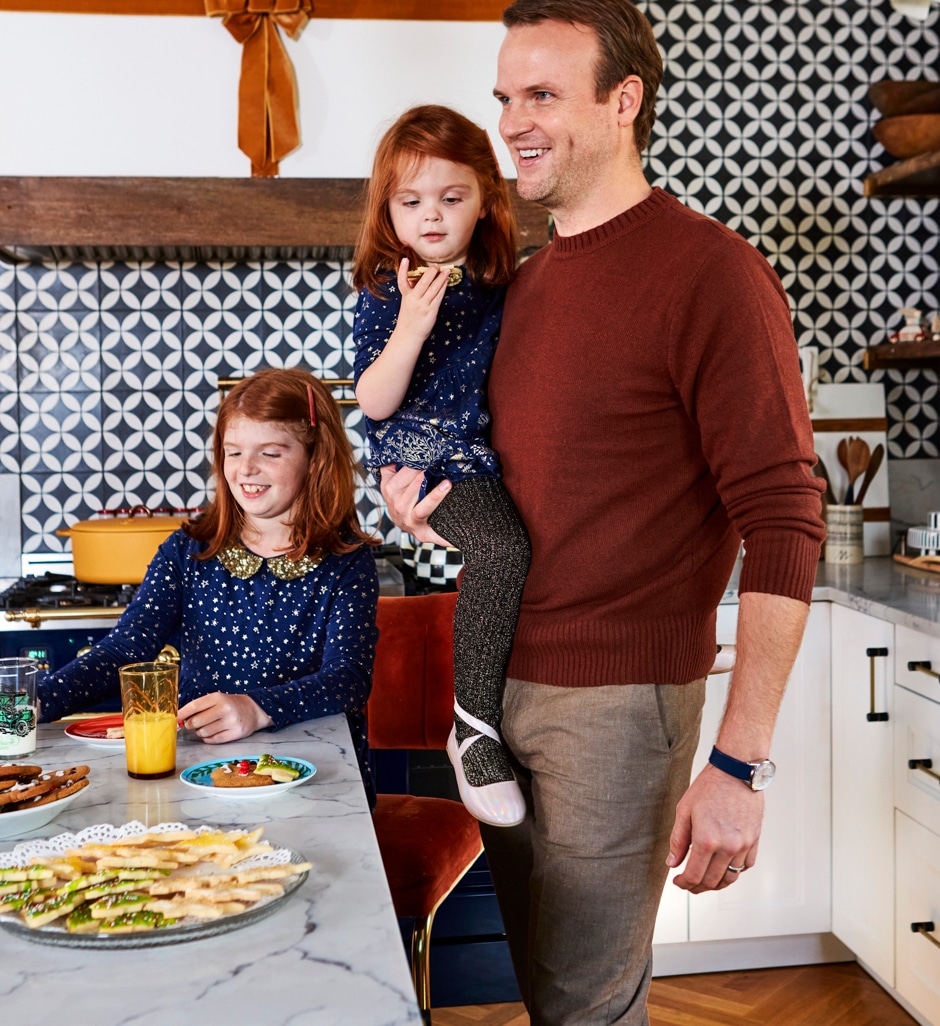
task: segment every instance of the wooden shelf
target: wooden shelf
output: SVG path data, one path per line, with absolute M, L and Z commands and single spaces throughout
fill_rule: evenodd
M 901 197 L 928 198 L 940 196 L 940 150 L 924 153 L 912 158 L 897 162 L 864 178 L 864 196 L 869 197 Z
M 352 254 L 362 217 L 365 179 L 40 177 L 0 177 L 0 258 L 16 260 L 254 260 L 344 259 Z M 543 246 L 549 239 L 549 216 L 544 206 L 519 199 L 511 187 L 523 251 Z
M 940 341 L 924 341 L 920 342 L 909 342 L 887 343 L 865 349 L 863 357 L 863 368 L 869 370 L 892 368 L 909 369 L 919 367 L 927 367 L 936 368 L 940 367 Z

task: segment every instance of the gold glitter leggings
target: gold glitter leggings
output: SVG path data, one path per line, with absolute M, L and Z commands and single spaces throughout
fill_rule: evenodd
M 476 477 L 458 481 L 428 520 L 435 531 L 461 550 L 464 560 L 464 574 L 454 618 L 455 699 L 470 714 L 499 730 L 506 665 L 512 643 L 522 592 L 530 560 L 530 544 L 524 524 L 502 483 L 493 477 Z M 462 763 L 469 783 L 474 786 L 512 779 L 512 772 L 504 749 L 487 737 L 469 747 Z M 458 743 L 476 732 L 455 717 Z

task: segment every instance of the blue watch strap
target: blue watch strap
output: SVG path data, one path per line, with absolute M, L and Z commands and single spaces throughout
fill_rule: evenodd
M 751 781 L 754 771 L 754 766 L 750 763 L 735 759 L 713 746 L 708 760 L 710 764 L 730 775 L 747 783 Z

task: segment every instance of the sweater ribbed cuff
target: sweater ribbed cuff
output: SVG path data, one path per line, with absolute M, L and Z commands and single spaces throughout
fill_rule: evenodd
M 739 593 L 754 592 L 786 596 L 810 604 L 820 556 L 821 542 L 801 532 L 770 529 L 756 532 L 745 541 L 745 555 L 738 589 Z

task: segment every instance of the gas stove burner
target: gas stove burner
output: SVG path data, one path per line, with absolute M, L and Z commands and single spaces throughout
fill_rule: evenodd
M 0 595 L 0 607 L 7 610 L 20 610 L 29 608 L 54 609 L 93 607 L 109 607 L 120 608 L 127 605 L 136 592 L 136 585 L 109 585 L 91 584 L 58 574 L 47 573 L 43 576 L 22 578 Z

